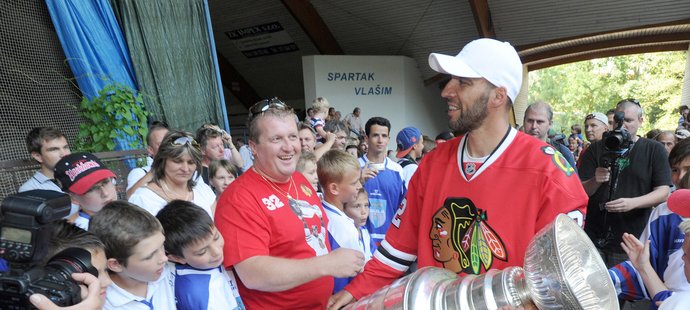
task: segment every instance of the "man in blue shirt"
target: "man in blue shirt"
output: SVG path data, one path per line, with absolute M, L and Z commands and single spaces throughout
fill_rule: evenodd
M 366 226 L 371 235 L 372 242 L 377 245 L 382 241 L 404 198 L 406 193 L 401 166 L 387 158 L 387 146 L 390 140 L 390 121 L 382 117 L 373 117 L 365 124 L 365 139 L 368 145 L 368 150 L 359 160 L 360 165 L 363 169 L 362 174 L 362 183 L 369 196 L 370 204 L 370 213 Z

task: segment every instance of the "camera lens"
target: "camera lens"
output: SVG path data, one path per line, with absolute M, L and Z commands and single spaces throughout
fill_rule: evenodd
M 605 147 L 610 150 L 616 150 L 620 149 L 620 147 L 623 141 L 623 136 L 617 133 L 615 133 L 605 138 L 604 143 Z
M 62 251 L 55 255 L 46 265 L 46 269 L 50 269 L 59 274 L 62 278 L 71 280 L 71 273 L 80 273 L 87 272 L 92 274 L 98 278 L 98 272 L 95 267 L 91 263 L 91 254 L 87 250 L 79 248 L 69 248 Z

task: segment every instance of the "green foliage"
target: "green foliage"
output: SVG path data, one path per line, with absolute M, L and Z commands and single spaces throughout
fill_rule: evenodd
M 141 95 L 136 95 L 132 89 L 126 86 L 118 84 L 109 84 L 99 92 L 99 96 L 89 101 L 85 96 L 80 103 L 80 114 L 85 118 L 86 122 L 80 125 L 76 148 L 81 151 L 94 152 L 113 151 L 116 145 L 115 139 L 127 136 L 135 136 L 129 146 L 133 149 L 143 148 L 143 144 L 147 131 L 147 117 L 148 113 L 144 110 Z
M 586 115 L 596 111 L 604 113 L 615 106 L 618 101 L 628 98 L 634 98 L 639 100 L 644 110 L 644 122 L 637 134 L 641 135 L 654 128 L 672 130 L 676 128 L 679 116 L 677 109 L 680 105 L 681 94 L 686 58 L 686 52 L 664 52 L 604 58 L 568 64 L 530 72 L 528 101 L 544 100 L 550 104 L 554 111 L 554 130 L 570 134 L 571 124 L 582 124 Z

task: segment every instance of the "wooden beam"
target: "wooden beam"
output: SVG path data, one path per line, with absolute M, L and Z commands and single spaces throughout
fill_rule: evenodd
M 565 41 L 581 39 L 596 36 L 635 30 L 651 29 L 654 28 L 668 26 L 673 26 L 690 24 L 690 19 L 684 19 L 680 20 L 662 23 L 646 25 L 639 26 L 613 30 L 614 31 L 605 31 L 592 33 L 569 37 L 561 38 L 550 40 L 529 44 L 516 46 L 517 51 L 522 51 L 537 47 L 561 42 Z
M 320 53 L 326 55 L 340 55 L 344 54 L 342 49 L 326 24 L 311 3 L 307 0 L 281 0 L 281 1 L 307 34 Z
M 690 42 L 685 42 L 683 43 L 676 43 L 660 44 L 641 46 L 631 46 L 626 48 L 591 51 L 591 53 L 585 53 L 557 58 L 551 60 L 539 61 L 528 65 L 528 71 L 532 71 L 559 65 L 581 61 L 607 57 L 656 52 L 677 51 L 687 51 Z
M 596 50 L 600 50 L 622 46 L 633 46 L 661 42 L 674 42 L 686 40 L 690 40 L 690 32 L 678 32 L 676 33 L 656 34 L 622 38 L 613 38 L 609 40 L 600 41 L 584 44 L 582 44 L 547 50 L 547 51 L 530 54 L 521 57 L 523 63 L 528 63 L 544 59 L 556 57 L 563 55 L 573 54 Z
M 487 0 L 469 0 L 470 7 L 471 7 L 478 33 L 480 37 L 491 38 L 495 38 L 496 36 L 494 31 L 493 24 L 489 7 Z
M 217 54 L 219 69 L 223 85 L 239 100 L 242 105 L 248 109 L 255 103 L 262 99 L 253 88 L 236 69 L 219 51 Z M 230 113 L 230 100 L 225 100 L 228 113 Z

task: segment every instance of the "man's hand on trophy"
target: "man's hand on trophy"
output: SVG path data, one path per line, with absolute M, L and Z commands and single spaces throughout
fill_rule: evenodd
M 349 304 L 354 301 L 354 299 L 352 295 L 347 291 L 343 289 L 339 292 L 335 294 L 330 297 L 327 305 L 327 309 L 330 310 L 337 310 Z

